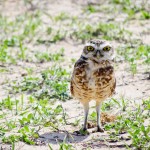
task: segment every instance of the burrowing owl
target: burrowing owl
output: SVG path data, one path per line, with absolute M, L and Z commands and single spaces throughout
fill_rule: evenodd
M 75 64 L 74 69 L 71 80 L 71 84 L 70 88 L 72 96 L 76 98 L 83 104 L 85 113 L 84 123 L 83 130 L 86 131 L 87 129 L 87 125 L 86 127 L 89 108 L 89 103 L 92 99 L 96 101 L 97 121 L 97 131 L 99 132 L 103 132 L 103 129 L 101 128 L 100 121 L 100 107 L 102 102 L 109 97 L 112 96 L 115 91 L 116 83 L 113 65 L 112 62 L 114 54 L 114 50 L 111 45 L 111 44 L 106 41 L 102 40 L 90 40 L 85 46 L 83 50 L 82 54 L 78 61 Z

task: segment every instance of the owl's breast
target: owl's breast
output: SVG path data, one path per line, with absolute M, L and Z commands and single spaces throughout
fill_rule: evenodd
M 107 84 L 109 84 L 112 79 L 113 79 L 114 75 L 114 70 L 112 66 L 108 66 L 103 68 L 98 68 L 97 70 L 93 71 L 92 77 L 94 78 L 95 82 L 95 86 L 100 86 L 101 87 Z
M 115 78 L 113 66 L 109 65 L 104 66 L 100 66 L 95 68 L 86 63 L 79 64 L 75 65 L 75 66 L 71 82 L 71 92 L 73 96 L 79 99 L 96 99 L 103 100 L 107 98 L 113 94 L 115 89 Z
M 116 82 L 114 73 L 114 69 L 113 66 L 107 66 L 103 68 L 99 68 L 93 72 L 93 77 L 95 85 L 94 89 L 95 93 L 95 99 L 105 99 L 109 97 L 114 94 L 115 90 Z

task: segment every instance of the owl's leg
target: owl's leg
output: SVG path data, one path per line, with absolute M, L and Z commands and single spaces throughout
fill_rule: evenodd
M 78 131 L 73 132 L 78 135 L 83 135 L 84 136 L 90 133 L 87 131 L 87 121 L 89 109 L 89 102 L 82 102 L 81 100 L 82 105 L 83 103 L 84 111 L 84 124 L 82 128 Z
M 84 122 L 83 129 L 84 131 L 87 130 L 87 121 L 89 109 L 89 102 L 87 103 L 83 103 L 84 111 Z
M 104 132 L 104 131 L 101 126 L 100 119 L 100 113 L 101 103 L 97 101 L 96 103 L 96 107 L 97 117 L 97 132 Z

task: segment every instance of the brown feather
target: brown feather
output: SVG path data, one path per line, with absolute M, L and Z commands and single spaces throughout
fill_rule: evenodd
M 114 73 L 114 69 L 110 61 L 102 61 L 101 63 L 97 63 L 93 62 L 94 66 L 94 67 L 98 68 L 96 70 L 92 70 L 90 67 L 88 62 L 80 58 L 75 64 L 73 74 L 71 80 L 71 84 L 70 88 L 72 95 L 73 96 L 81 101 L 85 101 L 89 102 L 91 100 L 102 101 L 111 96 L 112 96 L 115 90 L 116 84 L 115 76 Z M 93 81 L 94 85 L 95 86 L 91 86 L 90 83 L 91 79 Z M 88 72 L 91 72 L 89 77 Z

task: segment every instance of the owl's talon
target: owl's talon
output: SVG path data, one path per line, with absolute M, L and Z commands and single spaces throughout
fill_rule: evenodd
M 98 128 L 94 128 L 94 130 L 92 130 L 92 133 L 101 132 L 103 133 L 104 131 L 104 129 L 100 127 L 96 127 Z
M 104 129 L 100 127 L 97 127 L 97 132 L 104 132 Z

